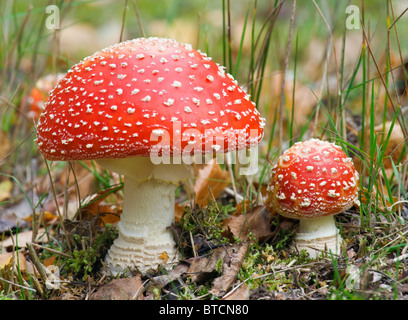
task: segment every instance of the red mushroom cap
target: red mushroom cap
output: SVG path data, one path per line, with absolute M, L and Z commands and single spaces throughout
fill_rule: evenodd
M 29 118 L 34 118 L 35 122 L 38 120 L 44 108 L 45 103 L 48 98 L 48 94 L 53 88 L 56 84 L 59 79 L 64 76 L 61 74 L 53 75 L 55 74 L 50 74 L 38 79 L 31 91 L 27 100 L 30 109 L 29 114 Z
M 95 159 L 120 158 L 135 156 L 149 156 L 154 147 L 160 142 L 163 147 L 161 153 L 172 156 L 181 155 L 193 147 L 196 153 L 221 152 L 250 147 L 259 143 L 263 136 L 263 120 L 247 94 L 240 88 L 235 80 L 205 54 L 193 49 L 190 45 L 179 43 L 173 40 L 158 38 L 141 38 L 133 40 L 125 41 L 102 50 L 87 58 L 70 69 L 67 74 L 52 91 L 38 124 L 37 143 L 44 156 L 51 160 Z
M 270 203 L 271 207 L 283 216 L 299 219 L 312 218 L 336 214 L 348 209 L 357 201 L 358 193 L 358 182 L 359 176 L 351 159 L 335 144 L 315 139 L 295 144 L 280 157 L 277 164 L 273 169 L 271 183 L 269 187 Z

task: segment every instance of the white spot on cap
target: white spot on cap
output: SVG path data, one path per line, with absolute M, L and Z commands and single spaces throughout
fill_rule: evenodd
M 174 81 L 171 86 L 175 88 L 181 87 L 181 82 L 177 81 Z
M 163 102 L 166 106 L 170 106 L 174 104 L 174 99 L 169 98 L 168 100 Z
M 151 97 L 148 95 L 140 100 L 143 102 L 150 102 L 151 101 Z
M 329 190 L 328 194 L 326 194 L 330 197 L 335 198 L 340 196 L 340 193 L 336 193 L 335 190 Z
M 300 207 L 306 207 L 310 206 L 311 202 L 310 199 L 306 198 L 302 200 L 304 201 L 298 205 L 302 206 Z
M 280 200 L 285 200 L 286 198 L 285 194 L 282 192 L 278 192 L 280 193 L 275 196 Z

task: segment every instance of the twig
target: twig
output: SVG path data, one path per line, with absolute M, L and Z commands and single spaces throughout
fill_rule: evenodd
M 135 8 L 135 11 L 137 20 L 139 27 L 142 37 L 145 37 L 146 36 L 142 25 L 138 9 L 136 4 L 136 0 L 133 0 L 133 4 Z
M 60 209 L 56 195 L 56 192 L 50 168 L 48 163 L 44 156 L 43 155 L 44 163 L 45 163 L 50 182 L 53 195 L 53 197 L 57 210 L 58 215 L 60 219 L 61 225 L 62 228 L 66 237 L 68 247 L 70 251 L 71 252 L 72 252 L 72 248 L 70 240 L 68 236 L 68 234 L 65 228 L 63 216 L 61 213 Z
M 122 42 L 122 40 L 124 28 L 126 17 L 126 12 L 128 4 L 128 0 L 125 0 L 125 3 L 123 12 L 122 17 L 122 21 L 120 35 L 119 42 Z
M 45 270 L 44 271 L 44 266 L 40 261 L 32 245 L 32 243 L 28 243 L 26 244 L 29 251 L 31 257 L 41 277 L 41 278 L 44 282 L 47 280 L 47 276 Z
M 56 250 L 51 248 L 45 247 L 36 243 L 31 242 L 31 245 L 33 245 L 40 248 L 48 251 L 65 257 L 73 259 L 71 258 L 74 258 L 70 255 Z
M 1 277 L 0 276 L 0 280 L 10 284 L 14 286 L 15 286 L 28 290 L 33 291 L 35 292 L 36 290 L 32 288 L 22 285 L 18 284 L 8 280 Z

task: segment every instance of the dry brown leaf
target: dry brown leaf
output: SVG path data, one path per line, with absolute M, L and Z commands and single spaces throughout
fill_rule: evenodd
M 231 292 L 226 294 L 221 300 L 248 300 L 250 295 L 250 288 L 244 283 L 242 283 L 237 289 Z
M 184 262 L 180 262 L 179 264 L 174 267 L 174 269 L 169 270 L 166 274 L 158 276 L 151 278 L 149 284 L 152 286 L 163 288 L 164 287 L 171 282 L 179 278 L 189 270 L 189 266 L 188 264 Z
M 224 296 L 228 289 L 229 289 L 236 279 L 239 271 L 245 258 L 246 253 L 248 248 L 248 243 L 243 243 L 241 244 L 235 245 L 228 248 L 228 256 L 224 259 L 222 275 L 214 280 L 212 286 L 211 293 L 219 297 Z
M 55 254 L 51 256 L 42 260 L 42 262 L 45 267 L 52 266 L 56 264 L 57 255 Z
M 101 203 L 99 206 L 99 217 L 104 225 L 109 224 L 115 224 L 119 222 L 121 213 L 122 213 L 122 207 L 121 205 L 117 205 L 107 204 Z
M 52 225 L 55 223 L 59 220 L 59 217 L 52 213 L 48 211 L 45 211 L 41 213 L 36 213 L 36 217 L 38 220 L 41 216 L 41 221 L 36 220 L 41 224 L 45 223 L 47 225 Z M 33 214 L 23 218 L 23 220 L 32 223 L 33 221 Z
M 182 217 L 184 213 L 184 209 L 186 206 L 187 205 L 179 204 L 177 201 L 175 204 L 175 220 L 176 222 L 180 221 L 180 220 Z
M 20 232 L 17 234 L 15 234 L 1 242 L 0 252 L 2 249 L 3 251 L 8 249 L 6 248 L 12 247 L 17 245 L 19 249 L 20 248 L 26 248 L 26 244 L 33 241 L 32 236 L 33 238 L 33 232 L 32 230 L 28 230 L 26 231 Z M 45 233 L 45 229 L 41 228 L 40 228 L 36 234 L 41 235 Z M 41 237 L 41 241 L 44 242 L 47 240 L 47 237 Z
M 392 205 L 388 200 L 388 192 L 386 188 L 384 186 L 383 191 L 384 199 L 386 200 L 385 207 L 382 201 L 383 197 L 379 196 L 379 200 L 376 204 L 376 209 L 384 213 L 387 209 L 395 211 L 403 208 L 403 203 L 399 203 L 395 205 Z M 368 205 L 370 200 L 370 199 L 367 199 L 366 194 L 367 194 L 367 190 L 366 188 L 362 188 L 361 196 L 360 201 L 363 204 Z M 371 200 L 371 201 L 375 201 L 378 196 L 376 191 L 375 190 L 371 192 Z M 398 197 L 392 196 L 393 202 L 394 203 L 398 202 Z
M 195 182 L 194 187 L 194 191 L 196 195 L 195 199 L 197 206 L 202 207 L 208 205 L 208 199 L 211 199 L 213 195 L 215 199 L 222 193 L 225 188 L 230 182 L 230 180 L 228 172 L 222 169 L 218 163 L 212 158 L 212 161 L 206 164 L 203 168 L 199 170 L 198 177 Z
M 102 225 L 107 223 L 112 224 L 117 223 L 120 219 L 120 215 L 122 211 L 121 206 L 101 203 L 102 201 L 108 197 L 114 189 L 118 188 L 115 186 L 108 189 L 101 191 L 90 196 L 83 202 L 87 203 L 81 207 L 81 219 L 87 219 L 91 220 L 96 217 L 100 218 Z
M 214 273 L 217 269 L 217 265 L 219 260 L 225 260 L 228 253 L 226 247 L 219 247 L 214 250 L 208 255 L 195 257 L 185 260 L 186 263 L 191 264 L 186 274 L 190 275 L 192 281 L 200 283 L 204 281 Z
M 243 215 L 233 216 L 224 220 L 223 222 L 226 229 L 230 231 L 233 235 L 243 241 L 246 241 L 250 232 L 256 241 L 262 241 L 271 234 L 271 215 L 265 206 L 256 206 L 250 211 Z
M 237 203 L 235 213 L 234 211 L 233 215 L 238 216 L 244 213 L 244 209 L 245 207 L 245 212 L 248 212 L 250 209 L 252 202 L 250 200 L 246 200 L 239 203 Z
M 26 260 L 24 255 L 22 252 L 18 252 L 18 257 L 16 256 L 16 252 L 6 252 L 8 253 L 0 254 L 0 270 L 6 268 L 11 268 L 14 263 L 14 268 L 18 267 L 21 272 L 24 272 L 26 269 Z
M 387 173 L 388 178 L 392 174 L 393 170 L 392 164 L 390 158 L 391 158 L 395 165 L 401 161 L 402 162 L 406 159 L 406 155 L 402 155 L 404 147 L 404 135 L 401 128 L 398 123 L 395 123 L 389 139 L 388 143 L 384 152 L 384 161 L 383 159 L 384 166 L 388 172 Z M 385 126 L 381 125 L 377 125 L 374 129 L 375 134 L 377 134 L 377 140 L 379 144 L 386 139 L 391 127 L 392 122 L 388 121 Z
M 94 293 L 90 297 L 91 300 L 132 300 L 136 299 L 139 300 L 143 300 L 142 294 L 144 289 L 140 273 L 134 277 L 119 279 L 114 279 L 110 282 L 102 286 Z

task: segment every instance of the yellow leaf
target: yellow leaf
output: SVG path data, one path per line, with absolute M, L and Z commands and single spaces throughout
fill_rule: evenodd
M 11 191 L 13 186 L 12 182 L 10 180 L 6 180 L 0 183 L 0 202 L 1 202 L 9 198 L 10 196 Z
M 12 267 L 14 263 L 14 267 L 18 267 L 20 271 L 25 271 L 26 269 L 26 260 L 24 254 L 20 252 L 18 252 L 18 260 L 16 254 L 12 252 L 6 252 L 8 253 L 0 254 L 0 270 Z
M 47 225 L 50 224 L 51 224 L 57 220 L 59 220 L 59 217 L 48 211 L 44 211 L 42 215 L 41 216 L 42 218 L 40 222 L 41 224 L 45 222 Z M 23 218 L 24 221 L 31 222 L 33 221 L 33 216 L 32 214 L 28 216 Z M 36 218 L 39 219 L 40 215 L 40 213 L 36 213 Z
M 159 256 L 159 258 L 163 260 L 165 264 L 166 262 L 167 264 L 167 262 L 169 258 L 169 257 L 166 251 L 163 251 Z

